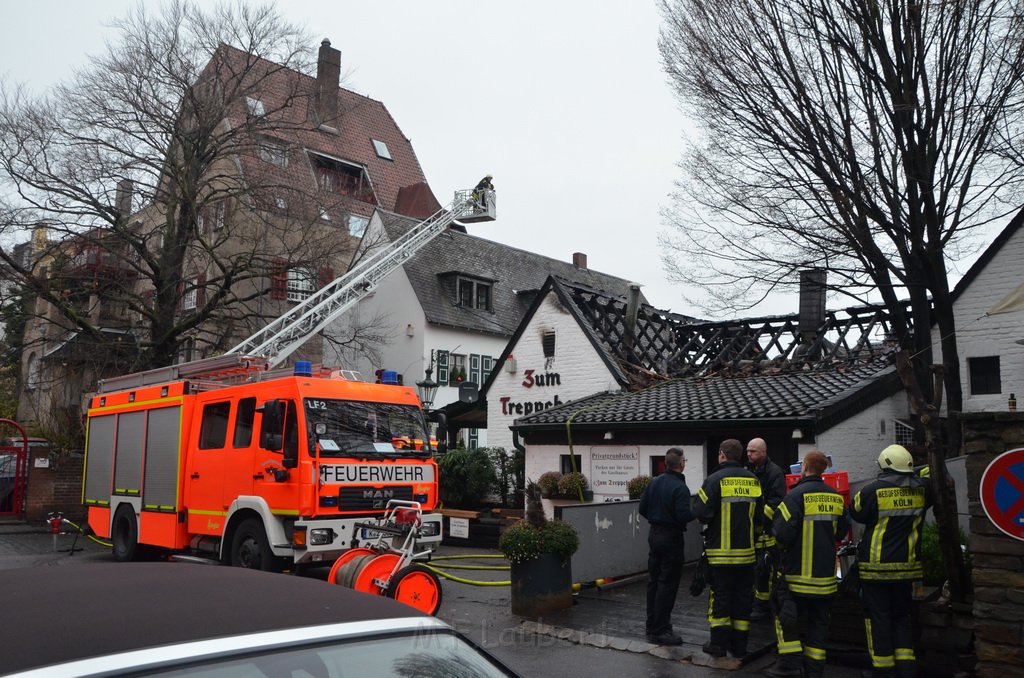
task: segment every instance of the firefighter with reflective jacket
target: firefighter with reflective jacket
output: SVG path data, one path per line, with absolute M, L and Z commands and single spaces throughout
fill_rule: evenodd
M 719 658 L 728 652 L 739 659 L 746 655 L 753 595 L 755 555 L 754 550 L 755 530 L 759 529 L 763 514 L 763 502 L 759 480 L 741 465 L 743 447 L 739 440 L 727 439 L 720 445 L 718 459 L 720 467 L 705 480 L 694 503 L 694 514 L 705 526 L 705 546 L 711 590 L 708 615 L 711 639 L 702 647 L 706 653 Z
M 766 442 L 761 438 L 754 438 L 748 442 L 746 450 L 748 463 L 747 467 L 758 479 L 761 485 L 764 502 L 764 515 L 763 528 L 757 535 L 755 546 L 755 556 L 756 560 L 755 573 L 754 602 L 752 619 L 760 619 L 769 617 L 769 601 L 774 572 L 776 539 L 772 532 L 772 523 L 775 510 L 786 494 L 786 482 L 785 475 L 781 468 L 768 457 Z
M 912 581 L 922 579 L 921 546 L 921 532 L 926 512 L 933 502 L 933 491 L 930 481 L 915 474 L 912 455 L 902 445 L 889 445 L 878 456 L 879 476 L 855 495 L 850 508 L 851 517 L 866 526 L 858 548 L 858 565 L 869 652 L 875 676 L 916 676 L 916 663 L 911 622 Z
M 825 454 L 812 450 L 804 458 L 801 479 L 787 494 L 774 513 L 773 526 L 780 553 L 779 579 L 774 594 L 776 611 L 775 626 L 779 659 L 766 673 L 771 676 L 795 676 L 820 677 L 824 672 L 831 600 L 838 587 L 835 569 L 836 542 L 848 528 L 843 496 L 823 481 L 821 474 L 829 467 Z M 807 630 L 801 637 L 801 625 Z

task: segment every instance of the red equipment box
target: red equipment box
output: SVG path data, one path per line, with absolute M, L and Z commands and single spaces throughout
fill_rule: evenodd
M 844 506 L 849 506 L 850 499 L 848 473 L 844 471 L 842 472 L 826 473 L 822 475 L 822 479 L 829 485 L 838 491 L 844 497 Z M 791 489 L 802 477 L 800 474 L 786 474 L 787 489 Z

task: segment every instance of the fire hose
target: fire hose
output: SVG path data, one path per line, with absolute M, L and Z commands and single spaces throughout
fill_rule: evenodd
M 481 555 L 462 555 L 440 556 L 432 558 L 429 562 L 423 562 L 419 563 L 439 576 L 457 582 L 477 586 L 509 586 L 512 581 L 480 581 L 461 578 L 444 571 L 453 569 L 464 570 L 477 570 L 506 571 L 510 569 L 510 565 L 447 565 L 435 565 L 436 561 L 463 559 L 506 559 L 501 555 L 485 554 Z
M 46 522 L 51 527 L 51 532 L 55 535 L 60 533 L 60 528 L 64 525 L 69 525 L 77 532 L 76 539 L 78 534 L 83 535 L 92 541 L 102 546 L 110 548 L 113 544 L 104 541 L 95 536 L 91 531 L 87 531 L 58 512 L 49 514 Z M 72 553 L 74 550 L 74 543 L 72 546 Z

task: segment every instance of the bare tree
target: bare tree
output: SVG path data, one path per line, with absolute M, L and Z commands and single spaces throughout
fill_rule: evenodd
M 934 478 L 941 487 L 947 482 L 936 415 L 943 387 L 951 412 L 963 406 L 948 270 L 949 264 L 978 246 L 971 232 L 1021 209 L 1020 134 L 1022 95 L 1021 2 L 997 0 L 973 2 L 918 1 L 758 0 L 663 0 L 662 58 L 674 91 L 701 129 L 681 165 L 685 175 L 667 220 L 674 230 L 663 237 L 665 267 L 675 280 L 698 286 L 714 309 L 750 307 L 770 291 L 795 282 L 799 268 L 827 267 L 835 293 L 866 301 L 870 293 L 880 296 L 890 315 L 902 352 L 900 372 L 925 431 Z M 956 530 L 955 497 L 948 491 L 936 507 L 954 593 L 961 597 L 966 585 Z M 930 328 L 933 309 L 941 340 L 942 366 L 933 382 Z M 908 318 L 900 298 L 911 300 Z
M 205 9 L 181 0 L 151 11 L 141 4 L 116 25 L 120 37 L 68 82 L 40 95 L 0 82 L 0 239 L 7 243 L 34 231 L 32 256 L 19 258 L 12 247 L 0 248 L 5 278 L 31 293 L 36 330 L 25 335 L 23 347 L 55 356 L 54 344 L 78 342 L 77 360 L 90 362 L 85 379 L 172 364 L 176 359 L 221 353 L 278 315 L 295 290 L 312 289 L 346 267 L 358 241 L 345 227 L 350 214 L 372 208 L 373 194 L 357 180 L 344 191 L 286 170 L 305 151 L 297 133 L 334 121 L 318 119 L 315 79 L 290 76 L 313 71 L 312 41 L 304 29 L 286 21 L 270 6 L 242 2 Z M 360 345 L 378 338 L 372 326 L 334 340 Z

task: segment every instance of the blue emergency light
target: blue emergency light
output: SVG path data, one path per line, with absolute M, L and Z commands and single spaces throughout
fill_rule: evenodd
M 296 361 L 293 374 L 299 377 L 312 377 L 312 365 L 311 361 Z

